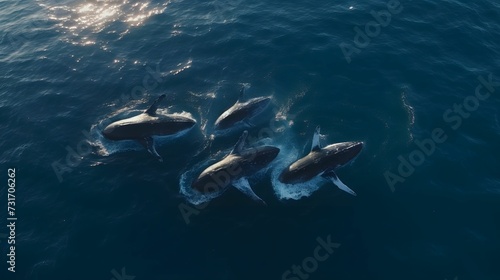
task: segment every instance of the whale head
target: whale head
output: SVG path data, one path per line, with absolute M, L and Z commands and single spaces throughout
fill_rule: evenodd
M 271 97 L 267 96 L 250 99 L 245 102 L 238 101 L 231 107 L 220 115 L 215 122 L 214 126 L 216 130 L 222 130 L 230 128 L 236 124 L 242 121 L 250 119 L 260 113 L 269 105 L 271 101 Z
M 121 140 L 120 133 L 121 129 L 119 128 L 122 126 L 118 125 L 115 121 L 115 123 L 111 123 L 110 125 L 106 126 L 102 133 L 105 138 L 111 140 Z
M 317 150 L 313 150 L 306 156 L 293 163 L 282 171 L 279 177 L 279 179 L 282 183 L 289 184 L 305 182 L 319 175 L 328 170 L 332 170 L 345 165 L 352 161 L 361 151 L 363 148 L 363 142 L 344 142 L 340 143 L 336 143 Z
M 353 160 L 361 151 L 365 143 L 356 141 L 350 142 L 345 142 L 333 144 L 328 146 L 323 149 L 330 155 L 334 158 L 332 160 L 338 164 L 338 167 L 343 166 L 347 164 Z

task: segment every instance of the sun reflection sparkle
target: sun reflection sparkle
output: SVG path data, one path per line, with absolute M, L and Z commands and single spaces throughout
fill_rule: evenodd
M 149 18 L 154 15 L 163 13 L 170 1 L 168 1 L 136 0 L 87 0 L 85 1 L 78 1 L 63 5 L 48 6 L 42 4 L 49 12 L 50 19 L 57 21 L 59 26 L 68 33 L 78 38 L 78 43 L 84 45 L 94 44 L 95 42 L 88 38 L 88 34 L 104 32 L 109 34 L 114 33 L 122 35 L 126 34 L 134 27 L 141 26 Z

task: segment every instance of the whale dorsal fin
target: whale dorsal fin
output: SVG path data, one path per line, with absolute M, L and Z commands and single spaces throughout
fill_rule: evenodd
M 156 115 L 156 111 L 160 102 L 167 96 L 164 94 L 162 94 L 145 112 L 147 114 L 152 116 Z
M 245 144 L 246 139 L 248 135 L 248 131 L 246 129 L 240 137 L 238 141 L 231 152 L 231 154 L 236 154 L 240 153 L 243 149 Z
M 245 86 L 242 86 L 242 87 L 239 93 L 238 101 L 242 101 L 244 97 L 245 90 Z
M 321 149 L 320 142 L 320 127 L 318 126 L 317 125 L 316 130 L 313 136 L 312 142 L 311 151 L 319 151 Z

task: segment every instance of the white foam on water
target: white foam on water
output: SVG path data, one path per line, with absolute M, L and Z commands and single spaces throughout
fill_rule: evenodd
M 153 137 L 157 146 L 160 146 L 173 141 L 177 139 L 182 137 L 191 131 L 197 125 L 194 125 L 194 126 L 190 128 L 171 135 L 157 136 Z M 157 112 L 158 115 L 163 115 L 180 116 L 188 118 L 195 120 L 195 119 L 191 113 L 185 111 L 172 113 L 168 113 L 168 109 L 158 109 Z
M 220 160 L 231 152 L 232 147 L 229 148 L 218 152 L 207 159 L 196 164 L 180 176 L 179 184 L 180 188 L 179 192 L 191 204 L 197 205 L 211 201 L 213 199 L 218 197 L 224 193 L 228 188 L 225 188 L 220 191 L 208 194 L 203 194 L 193 189 L 191 185 L 195 178 L 209 166 Z M 264 175 L 272 168 L 272 163 L 266 167 L 260 170 L 251 176 L 244 177 L 245 181 L 254 178 L 264 179 Z M 271 145 L 273 144 L 273 140 L 269 138 L 264 138 L 256 142 L 251 146 Z M 238 184 L 238 181 L 233 183 Z M 238 188 L 241 184 L 238 186 L 234 186 Z
M 90 133 L 91 138 L 89 142 L 93 146 L 98 148 L 97 154 L 101 156 L 108 156 L 120 152 L 144 149 L 141 145 L 135 141 L 131 140 L 115 141 L 109 140 L 104 137 L 102 133 L 103 129 L 108 125 L 114 121 L 120 119 L 114 117 L 120 116 L 120 118 L 126 118 L 131 116 L 140 114 L 143 111 L 136 110 L 132 110 L 124 114 L 123 112 L 128 108 L 122 108 L 114 112 L 98 121 L 97 123 L 91 126 Z
M 205 169 L 209 166 L 222 159 L 221 151 L 214 156 L 199 163 L 195 165 L 180 176 L 179 185 L 180 189 L 179 190 L 180 194 L 183 195 L 188 202 L 194 205 L 197 205 L 208 202 L 217 197 L 221 195 L 225 192 L 227 188 L 223 188 L 223 189 L 217 192 L 206 194 L 201 193 L 191 187 L 192 183 L 199 174 Z
M 284 184 L 278 180 L 280 173 L 292 163 L 302 156 L 296 148 L 292 147 L 278 146 L 281 150 L 279 156 L 272 162 L 271 182 L 276 196 L 281 200 L 289 199 L 298 200 L 304 197 L 308 197 L 318 190 L 325 181 L 322 177 L 318 176 L 307 182 L 296 184 Z
M 412 142 L 413 140 L 413 136 L 412 129 L 415 122 L 415 111 L 413 107 L 410 104 L 408 100 L 407 95 L 405 91 L 403 91 L 401 95 L 401 100 L 404 108 L 408 115 L 409 122 L 408 125 L 408 129 L 407 127 L 408 132 L 409 142 Z
M 302 98 L 307 92 L 307 88 L 295 94 L 292 98 L 288 99 L 284 106 L 280 108 L 275 117 L 275 120 L 281 121 L 282 125 L 278 128 L 278 132 L 282 133 L 281 139 L 272 139 L 276 142 L 280 143 L 274 145 L 280 148 L 280 152 L 275 160 L 270 164 L 271 172 L 271 181 L 275 195 L 281 200 L 291 199 L 294 200 L 298 200 L 304 197 L 309 197 L 323 185 L 327 181 L 323 178 L 318 176 L 307 182 L 296 184 L 285 184 L 279 181 L 279 176 L 284 169 L 310 151 L 311 141 L 307 141 L 303 146 L 302 151 L 296 148 L 298 145 L 292 142 L 293 136 L 286 132 L 294 125 L 294 119 L 297 113 L 290 113 L 291 109 L 296 102 Z M 320 139 L 323 140 L 327 136 L 320 134 Z
M 251 176 L 244 178 L 251 181 L 255 181 L 270 180 L 265 176 L 270 173 L 272 186 L 276 196 L 281 200 L 286 199 L 290 199 L 297 200 L 303 197 L 308 197 L 322 185 L 327 181 L 319 176 L 305 183 L 289 185 L 281 183 L 278 179 L 280 173 L 290 164 L 298 159 L 304 153 L 297 149 L 295 144 L 290 140 L 294 138 L 289 132 L 289 128 L 293 125 L 294 114 L 290 115 L 289 112 L 296 101 L 305 95 L 305 92 L 301 92 L 289 100 L 286 105 L 278 109 L 271 126 L 273 132 L 270 138 L 263 138 L 251 143 L 247 143 L 247 147 L 254 147 L 264 145 L 271 145 L 280 148 L 280 152 L 275 160 L 266 167 Z M 191 204 L 197 205 L 208 202 L 217 197 L 223 194 L 226 189 L 210 194 L 202 194 L 192 188 L 191 183 L 205 168 L 219 160 L 229 153 L 232 147 L 228 147 L 228 149 L 218 152 L 202 162 L 198 162 L 188 170 L 181 174 L 179 183 L 180 187 L 179 193 Z M 240 126 L 233 127 L 227 130 L 216 132 L 208 126 L 203 125 L 202 131 L 206 139 L 205 149 L 214 139 L 222 134 L 225 135 L 243 131 Z M 310 142 L 303 148 L 309 152 Z M 324 139 L 324 134 L 319 136 Z M 263 125 L 263 130 L 267 127 Z M 248 139 L 252 138 L 250 134 Z

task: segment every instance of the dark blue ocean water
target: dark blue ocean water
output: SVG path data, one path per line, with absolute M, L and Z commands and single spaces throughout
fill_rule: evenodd
M 500 176 L 499 171 L 500 143 L 500 5 L 494 0 L 466 1 L 290 1 L 78 0 L 40 0 L 36 1 L 0 1 L 0 161 L 2 182 L 0 189 L 0 279 L 139 279 L 290 279 L 500 279 Z M 204 209 L 193 208 L 196 201 L 185 189 L 194 172 L 230 152 L 242 129 L 215 135 L 212 127 L 217 116 L 236 101 L 241 84 L 248 86 L 248 97 L 272 95 L 273 103 L 249 131 L 253 142 L 279 145 L 282 154 L 268 169 L 248 179 L 255 192 L 269 204 L 261 206 L 233 188 L 209 202 Z M 308 152 L 315 126 L 322 127 L 322 142 L 363 141 L 366 146 L 353 163 L 337 171 L 341 180 L 357 192 L 357 198 L 340 191 L 332 183 L 319 179 L 295 189 L 278 184 L 276 174 L 287 164 Z M 100 135 L 101 128 L 112 120 L 139 113 L 163 92 L 168 95 L 160 110 L 192 115 L 198 124 L 184 135 L 159 140 L 158 151 L 166 160 L 161 164 L 137 143 L 111 143 Z M 8 168 L 16 168 L 15 215 L 15 273 L 8 272 L 7 184 Z M 334 242 L 330 249 L 320 245 Z

